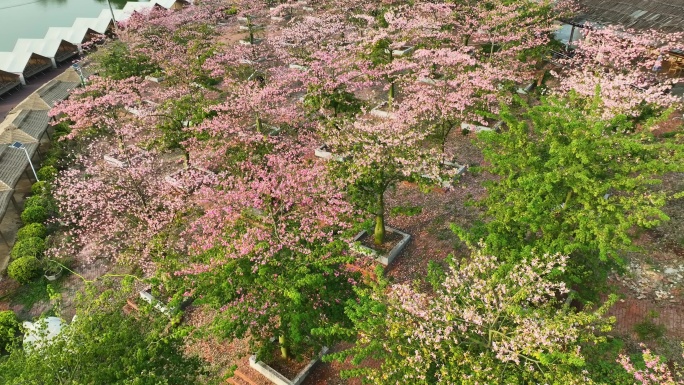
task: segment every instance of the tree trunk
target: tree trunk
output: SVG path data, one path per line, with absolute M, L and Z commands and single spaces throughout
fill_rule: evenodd
M 257 132 L 262 133 L 262 131 L 263 125 L 261 120 L 259 116 L 257 116 L 256 119 L 256 128 Z
M 281 353 L 281 355 L 283 359 L 287 359 L 289 356 L 288 351 L 285 340 L 285 336 L 281 335 L 280 337 L 279 335 L 279 341 Z
M 384 210 L 384 198 L 381 193 L 378 200 L 378 206 L 376 214 L 375 223 L 374 238 L 374 242 L 376 245 L 380 245 L 384 242 L 385 236 Z
M 393 101 L 395 94 L 395 84 L 394 80 L 391 80 L 390 83 L 389 91 L 388 96 L 388 110 L 392 110 Z

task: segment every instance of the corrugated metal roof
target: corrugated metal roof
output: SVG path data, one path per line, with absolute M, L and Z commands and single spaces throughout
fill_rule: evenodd
M 13 191 L 12 189 L 6 190 L 2 190 L 0 186 L 0 222 L 3 219 L 11 200 L 12 194 L 13 196 Z
M 32 137 L 36 140 L 40 140 L 40 139 L 46 131 L 49 125 L 49 120 L 48 111 L 42 110 L 22 110 L 12 122 L 19 129 Z
M 684 31 L 684 0 L 580 0 L 583 10 L 579 18 L 589 21 L 604 24 L 619 24 L 629 28 L 640 29 L 659 29 L 665 31 Z
M 23 150 L 17 149 L 10 149 L 8 148 L 2 155 L 0 159 L 0 181 L 11 188 L 14 188 L 24 172 L 26 168 L 29 164 L 26 155 Z M 25 145 L 30 157 L 34 154 L 38 145 L 37 143 L 27 143 Z M 0 144 L 0 146 L 4 146 L 7 147 L 7 144 Z
M 54 79 L 47 83 L 35 92 L 45 101 L 45 103 L 52 107 L 57 102 L 65 99 L 68 97 L 70 90 L 77 87 L 80 84 L 77 82 L 65 82 Z

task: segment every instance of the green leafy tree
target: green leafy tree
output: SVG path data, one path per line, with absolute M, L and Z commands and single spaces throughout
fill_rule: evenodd
M 313 329 L 334 325 L 345 325 L 349 322 L 344 313 L 344 301 L 353 295 L 353 279 L 344 266 L 354 260 L 345 250 L 345 223 L 351 215 L 351 210 L 342 193 L 320 176 L 324 166 L 301 159 L 301 153 L 293 154 L 270 154 L 266 156 L 267 164 L 244 163 L 242 169 L 243 178 L 230 178 L 221 182 L 220 188 L 206 193 L 206 212 L 191 226 L 196 232 L 190 261 L 180 260 L 177 274 L 187 277 L 188 291 L 202 293 L 198 303 L 206 303 L 221 310 L 214 323 L 214 332 L 225 338 L 242 338 L 248 336 L 259 359 L 270 358 L 275 348 L 272 338 L 278 339 L 282 357 L 298 357 L 336 342 L 333 336 L 312 336 Z
M 649 123 L 638 129 L 627 116 L 619 115 L 609 120 L 602 119 L 598 101 L 588 106 L 571 95 L 567 99 L 543 98 L 540 104 L 532 107 L 523 104 L 519 111 L 503 106 L 501 116 L 507 128 L 500 133 L 484 132 L 478 138 L 488 165 L 485 169 L 499 177 L 486 185 L 488 195 L 477 203 L 485 209 L 486 225 L 477 226 L 467 233 L 458 229 L 462 238 L 472 244 L 484 238 L 490 252 L 515 259 L 531 249 L 546 253 L 562 253 L 571 257 L 567 278 L 572 282 L 603 282 L 610 268 L 622 263 L 618 252 L 632 247 L 632 230 L 636 227 L 651 228 L 669 219 L 661 209 L 668 199 L 667 192 L 653 187 L 661 183 L 657 176 L 670 172 L 683 170 L 684 146 L 668 140 L 656 139 L 649 131 Z
M 14 312 L 10 310 L 0 311 L 0 353 L 7 351 L 8 347 L 12 346 L 16 341 L 19 334 L 20 329 L 20 325 L 18 320 Z
M 201 362 L 198 358 L 185 356 L 182 352 L 183 340 L 178 330 L 167 327 L 169 320 L 158 313 L 127 315 L 120 311 L 125 302 L 123 294 L 130 294 L 130 290 L 108 290 L 98 295 L 91 286 L 87 294 L 80 299 L 76 318 L 49 342 L 29 347 L 12 347 L 11 354 L 0 359 L 0 382 L 7 385 L 52 384 L 127 384 L 131 385 L 156 384 L 205 384 L 199 379 L 203 372 Z

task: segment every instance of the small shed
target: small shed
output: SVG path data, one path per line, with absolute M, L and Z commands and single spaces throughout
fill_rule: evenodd
M 171 10 L 179 10 L 185 7 L 186 6 L 190 5 L 190 1 L 180 0 L 155 0 L 154 3 L 166 9 Z
M 53 67 L 57 68 L 57 63 L 62 62 L 78 54 L 79 53 L 78 46 L 62 39 L 56 39 L 45 38 L 41 39 L 18 39 L 12 52 L 20 53 L 21 52 L 32 52 L 51 59 Z
M 21 85 L 20 76 L 17 74 L 12 73 L 0 70 L 0 96 L 4 94 Z
M 26 79 L 52 67 L 52 63 L 51 59 L 36 53 L 28 52 L 0 52 L 0 71 L 18 75 L 21 84 L 26 84 Z

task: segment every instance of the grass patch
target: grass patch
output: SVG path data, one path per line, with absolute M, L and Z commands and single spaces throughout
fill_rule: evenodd
M 49 301 L 50 297 L 48 289 L 48 285 L 52 286 L 54 291 L 61 291 L 62 285 L 60 280 L 51 283 L 41 276 L 40 278 L 26 284 L 17 289 L 9 298 L 12 305 L 23 305 L 26 311 L 30 310 L 36 303 L 43 301 Z
M 390 211 L 392 215 L 396 215 L 413 216 L 421 213 L 422 211 L 422 207 L 418 206 L 400 206 L 396 207 L 393 207 Z
M 665 335 L 666 329 L 664 325 L 660 325 L 653 322 L 659 315 L 655 312 L 651 311 L 643 322 L 639 323 L 634 326 L 634 330 L 638 336 L 640 340 L 644 341 L 655 340 L 659 339 Z

